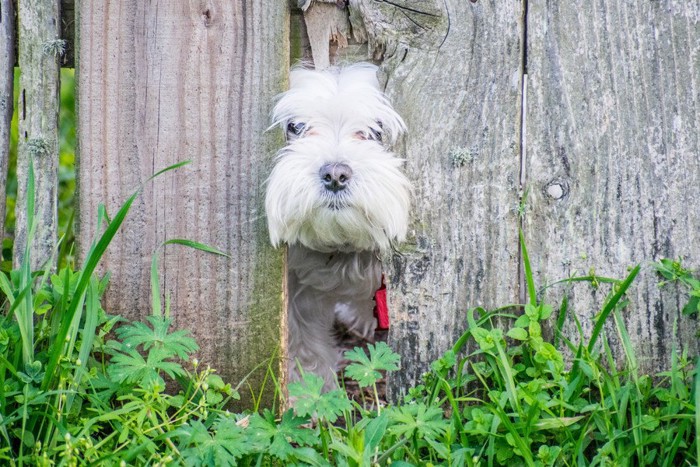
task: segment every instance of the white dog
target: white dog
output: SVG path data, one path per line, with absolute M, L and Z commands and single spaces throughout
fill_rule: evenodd
M 405 124 L 380 90 L 374 64 L 359 64 L 323 71 L 295 68 L 290 75 L 290 90 L 282 95 L 274 110 L 273 125 L 280 125 L 286 133 L 287 145 L 279 151 L 274 168 L 267 182 L 266 207 L 270 237 L 274 245 L 288 243 L 289 337 L 289 373 L 291 381 L 299 380 L 302 372 L 311 372 L 324 378 L 326 391 L 337 386 L 336 371 L 340 356 L 334 337 L 334 321 L 339 320 L 351 331 L 366 338 L 372 336 L 376 326 L 373 297 L 381 284 L 381 255 L 391 249 L 393 242 L 405 240 L 409 207 L 409 182 L 399 169 L 404 162 L 387 149 L 405 129 Z

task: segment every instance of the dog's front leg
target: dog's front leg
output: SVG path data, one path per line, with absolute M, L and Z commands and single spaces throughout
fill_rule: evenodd
M 289 289 L 291 293 L 289 301 L 289 332 L 290 381 L 301 380 L 301 373 L 311 372 L 324 378 L 324 390 L 337 388 L 336 377 L 340 355 L 334 332 L 334 324 L 336 319 L 343 323 L 348 330 L 366 339 L 372 340 L 377 321 L 373 317 L 374 293 L 381 284 L 381 262 L 375 253 L 367 252 L 345 253 L 341 252 L 325 253 L 314 251 L 299 245 L 294 245 L 289 248 L 288 262 L 289 268 Z
M 289 361 L 289 382 L 300 381 L 304 373 L 310 373 L 320 376 L 324 381 L 324 392 L 337 388 L 336 372 L 339 359 L 337 347 L 333 333 L 334 317 L 334 304 L 328 293 L 300 283 L 299 279 L 294 270 L 290 270 L 289 279 L 290 290 L 294 291 L 289 300 L 288 323 Z

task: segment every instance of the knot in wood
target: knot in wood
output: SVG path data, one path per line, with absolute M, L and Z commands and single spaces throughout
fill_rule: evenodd
M 556 179 L 549 182 L 544 188 L 544 193 L 551 198 L 555 200 L 559 200 L 564 198 L 568 196 L 569 190 L 568 182 L 565 180 Z
M 212 15 L 210 9 L 205 9 L 202 13 L 204 27 L 208 28 L 211 26 L 212 22 Z

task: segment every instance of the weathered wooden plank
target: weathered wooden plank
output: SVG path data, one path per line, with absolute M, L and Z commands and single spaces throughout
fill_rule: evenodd
M 78 15 L 79 179 L 79 238 L 81 255 L 95 233 L 95 212 L 100 201 L 112 212 L 152 173 L 173 163 L 190 158 L 192 165 L 161 177 L 147 186 L 106 258 L 104 268 L 113 272 L 105 303 L 106 309 L 135 319 L 150 313 L 149 265 L 151 256 L 161 242 L 174 238 L 185 238 L 209 244 L 230 254 L 230 258 L 217 257 L 176 246 L 166 247 L 161 260 L 162 287 L 172 300 L 171 311 L 178 326 L 192 329 L 200 345 L 202 358 L 234 385 L 259 364 L 263 367 L 248 380 L 254 390 L 259 390 L 264 373 L 280 343 L 280 315 L 282 304 L 282 251 L 270 248 L 262 208 L 265 180 L 281 135 L 275 132 L 265 133 L 274 96 L 285 88 L 289 64 L 289 13 L 286 3 L 256 0 L 177 3 L 166 1 L 144 2 L 133 0 L 118 2 L 99 2 L 83 4 Z
M 18 183 L 14 253 L 14 261 L 17 265 L 23 258 L 29 226 L 26 211 L 28 169 L 30 162 L 34 165 L 36 202 L 35 211 L 37 226 L 32 243 L 31 262 L 33 269 L 39 269 L 50 263 L 57 242 L 58 130 L 59 96 L 60 86 L 59 76 L 60 68 L 59 61 L 64 49 L 64 44 L 60 37 L 60 19 L 59 4 L 57 0 L 45 1 L 19 0 L 18 5 L 19 64 L 21 68 L 19 102 L 19 134 L 17 164 L 17 177 Z
M 529 85 L 527 115 L 527 183 L 529 190 L 527 218 L 527 240 L 540 284 L 595 269 L 596 274 L 621 278 L 630 264 L 643 263 L 644 273 L 629 297 L 633 300 L 625 313 L 627 326 L 635 346 L 642 370 L 655 371 L 668 367 L 673 344 L 697 354 L 699 348 L 697 336 L 698 320 L 680 316 L 683 297 L 673 289 L 660 293 L 649 263 L 663 257 L 685 257 L 687 267 L 700 267 L 700 114 L 700 5 L 696 2 L 657 2 L 593 1 L 574 7 L 561 3 L 530 0 L 527 18 L 527 64 Z M 588 331 L 604 294 L 576 286 L 571 306 Z M 617 338 L 613 329 L 608 327 L 608 337 Z M 672 333 L 677 321 L 678 333 Z
M 60 58 L 60 66 L 64 68 L 74 68 L 74 62 L 75 17 L 75 0 L 60 0 L 60 15 L 61 19 L 60 24 L 60 38 L 65 41 L 65 49 L 63 54 Z M 12 36 L 7 35 L 7 40 L 3 43 L 3 47 L 8 47 L 12 45 L 13 66 L 18 66 L 17 58 L 16 10 L 17 0 L 2 0 L 2 5 L 0 13 L 4 11 L 5 23 L 2 27 L 13 27 Z
M 360 10 L 368 33 L 372 53 L 383 51 L 388 94 L 407 123 L 409 133 L 396 150 L 407 158 L 406 171 L 413 184 L 413 213 L 409 241 L 400 247 L 402 255 L 394 258 L 390 274 L 389 298 L 392 321 L 389 342 L 403 357 L 401 372 L 389 382 L 389 392 L 394 398 L 416 382 L 432 360 L 450 347 L 466 326 L 465 316 L 468 308 L 478 305 L 489 307 L 516 302 L 518 295 L 517 273 L 518 249 L 516 208 L 519 188 L 519 120 L 521 47 L 520 2 L 470 1 L 459 0 L 416 2 L 407 1 L 379 2 L 364 1 L 350 3 Z
M 0 0 L 0 241 L 4 235 L 6 178 L 9 155 L 10 131 L 13 112 L 13 102 L 15 51 L 15 23 L 16 17 L 14 7 L 14 0 Z

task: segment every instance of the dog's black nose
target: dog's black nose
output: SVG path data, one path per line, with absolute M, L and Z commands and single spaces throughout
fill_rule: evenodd
M 319 172 L 320 177 L 323 184 L 326 189 L 335 193 L 346 188 L 352 176 L 352 169 L 347 164 L 341 163 L 329 163 L 322 166 Z

